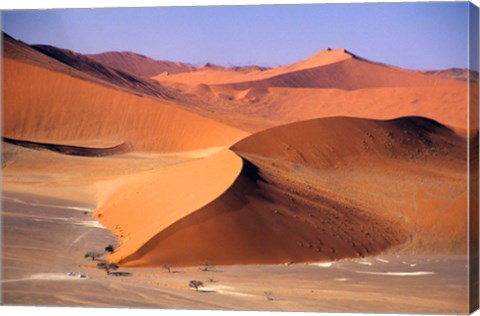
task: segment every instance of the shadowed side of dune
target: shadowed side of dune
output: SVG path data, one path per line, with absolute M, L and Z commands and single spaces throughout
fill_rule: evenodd
M 131 52 L 106 52 L 101 54 L 87 55 L 87 56 L 101 63 L 137 76 L 147 77 L 151 77 L 165 72 L 170 74 L 195 71 L 197 69 L 193 66 L 188 64 L 176 62 L 155 60 L 146 56 Z
M 230 83 L 224 85 L 237 89 L 242 90 L 254 87 L 260 88 L 275 87 L 306 88 L 330 88 L 350 90 L 370 88 L 391 87 L 433 86 L 451 84 L 451 80 L 407 70 L 368 61 L 343 53 L 351 58 L 345 58 L 335 62 L 317 65 L 311 62 L 306 64 L 306 66 L 293 65 L 293 67 L 284 67 L 284 69 L 279 69 L 269 77 L 240 82 Z
M 112 256 L 111 260 L 119 260 L 130 255 L 138 249 L 148 240 L 169 226 L 219 197 L 234 183 L 240 172 L 242 166 L 241 159 L 231 151 L 227 149 L 223 149 L 204 158 L 192 160 L 181 164 L 137 174 L 129 177 L 128 182 L 120 186 L 116 191 L 101 201 L 95 215 L 100 222 L 118 236 L 121 241 L 121 246 Z
M 64 49 L 46 45 L 34 45 L 33 48 L 42 53 L 69 66 L 93 77 L 101 80 L 136 92 L 140 92 L 149 95 L 167 99 L 172 97 L 170 91 L 156 82 L 147 78 L 139 77 L 131 73 L 116 69 L 101 63 L 94 59 L 78 53 Z
M 285 173 L 280 174 L 271 170 L 261 169 L 244 159 L 244 166 L 241 174 L 230 188 L 219 198 L 160 232 L 133 254 L 120 261 L 123 266 L 159 266 L 166 262 L 181 266 L 199 265 L 203 262 L 214 264 L 272 264 L 298 262 L 328 261 L 346 258 L 362 257 L 374 254 L 407 241 L 409 237 L 402 229 L 391 224 L 388 220 L 373 216 L 366 212 L 324 197 L 313 189 L 303 187 L 301 183 L 296 183 Z
M 249 136 L 232 147 L 243 159 L 244 165 L 241 174 L 230 188 L 216 200 L 183 218 L 161 231 L 130 256 L 123 258 L 119 263 L 130 266 L 155 266 L 167 262 L 178 265 L 196 265 L 205 260 L 215 264 L 250 264 L 325 261 L 367 256 L 379 253 L 388 249 L 399 248 L 428 253 L 462 253 L 466 234 L 463 225 L 466 214 L 463 169 L 466 154 L 464 139 L 436 121 L 419 117 L 409 117 L 386 121 L 338 117 L 300 122 L 274 128 Z M 442 204 L 444 198 L 451 201 L 446 208 Z
M 35 142 L 23 140 L 19 140 L 5 137 L 1 137 L 4 142 L 28 148 L 32 149 L 41 150 L 48 150 L 56 152 L 63 154 L 70 155 L 92 157 L 98 157 L 124 153 L 129 151 L 129 144 L 123 143 L 114 146 L 106 147 L 86 147 L 69 145 L 61 144 L 55 144 Z

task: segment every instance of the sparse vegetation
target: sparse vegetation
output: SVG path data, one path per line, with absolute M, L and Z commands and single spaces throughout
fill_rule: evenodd
M 171 271 L 171 265 L 168 263 L 164 263 L 162 266 L 162 268 L 170 273 Z
M 189 283 L 189 287 L 191 288 L 195 288 L 195 289 L 197 292 L 199 288 L 204 286 L 203 282 L 201 281 L 195 280 L 191 280 Z
M 107 252 L 111 252 L 110 253 L 114 252 L 114 247 L 111 245 L 109 245 L 106 247 L 105 248 L 104 250 Z
M 86 259 L 91 258 L 92 262 L 93 261 L 96 259 L 101 257 L 103 255 L 97 252 L 91 251 L 90 251 L 86 253 L 85 252 L 84 258 Z
M 272 301 L 274 300 L 272 296 L 272 292 L 268 291 L 265 291 L 264 294 L 267 300 Z
M 119 268 L 117 264 L 113 263 L 111 263 L 104 261 L 106 262 L 100 262 L 97 264 L 97 268 L 102 269 L 106 271 L 107 275 L 110 275 L 110 271 L 115 270 L 117 270 Z
M 206 272 L 212 269 L 214 267 L 212 266 L 207 262 L 209 261 L 206 261 L 206 263 L 205 261 L 200 269 L 201 271 Z

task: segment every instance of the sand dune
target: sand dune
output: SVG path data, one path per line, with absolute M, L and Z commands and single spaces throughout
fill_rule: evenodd
M 215 201 L 183 218 L 161 231 L 136 252 L 120 261 L 124 265 L 137 266 L 160 265 L 165 262 L 181 265 L 195 265 L 204 260 L 216 264 L 276 263 L 331 260 L 372 255 L 394 247 L 416 251 L 444 253 L 461 253 L 465 251 L 466 237 L 464 212 L 466 203 L 465 185 L 462 170 L 465 160 L 465 140 L 431 119 L 407 118 L 389 121 L 380 121 L 346 118 L 330 118 L 296 123 L 271 129 L 251 136 L 232 147 L 245 160 L 242 173 L 228 190 Z M 391 188 L 385 187 L 385 182 L 394 185 L 396 181 L 407 182 L 402 191 L 397 192 L 404 200 L 403 209 L 387 206 L 397 199 L 387 197 Z M 437 207 L 444 197 L 436 196 L 447 191 L 456 196 L 447 211 Z M 417 196 L 410 197 L 406 192 L 417 183 Z M 457 176 L 458 180 L 443 183 L 442 179 Z M 371 176 L 371 182 L 361 177 L 367 173 Z M 337 189 L 342 186 L 351 189 L 347 192 Z M 380 192 L 385 191 L 375 198 L 370 193 Z M 436 185 L 423 184 L 434 180 Z M 384 175 L 385 170 L 394 171 Z M 337 177 L 342 180 L 331 181 Z
M 151 77 L 159 74 L 166 73 L 170 74 L 195 71 L 195 67 L 189 64 L 167 61 L 160 61 L 132 52 L 105 52 L 105 53 L 86 55 L 89 57 L 105 65 L 107 65 L 119 70 L 138 76 L 145 77 Z
M 450 76 L 436 75 L 402 69 L 397 67 L 371 62 L 342 49 L 332 50 L 328 49 L 297 63 L 265 70 L 256 70 L 246 73 L 235 71 L 231 69 L 207 69 L 194 72 L 155 77 L 161 84 L 183 91 L 182 103 L 192 110 L 225 123 L 251 132 L 255 132 L 275 126 L 302 120 L 334 116 L 350 116 L 380 119 L 389 119 L 412 115 L 430 117 L 448 126 L 463 130 L 467 124 L 467 115 L 468 86 L 466 81 L 450 80 Z
M 370 62 L 353 57 L 336 62 L 323 64 L 306 68 L 310 64 L 308 60 L 303 64 L 297 65 L 298 69 L 293 67 L 284 71 L 267 78 L 263 78 L 245 82 L 232 83 L 228 84 L 235 89 L 243 89 L 254 86 L 259 87 L 279 87 L 302 88 L 333 88 L 347 90 L 384 87 L 431 86 L 445 85 L 451 82 L 439 77 L 429 76 L 413 71 L 409 71 L 381 64 Z
M 192 85 L 203 84 L 227 85 L 238 90 L 242 90 L 252 87 L 326 88 L 332 88 L 348 90 L 385 87 L 432 86 L 451 84 L 451 81 L 438 76 L 431 76 L 421 73 L 369 61 L 352 54 L 344 49 L 325 49 L 317 54 L 294 64 L 274 68 L 263 71 L 254 71 L 246 73 L 235 71 L 215 68 L 211 71 L 207 69 L 201 72 L 181 74 L 154 78 L 161 81 L 181 83 Z
M 229 145 L 245 136 L 245 133 L 180 109 L 169 103 L 116 90 L 72 77 L 65 74 L 4 58 L 3 66 L 4 82 L 3 132 L 6 137 L 37 142 L 75 145 L 90 140 L 96 140 L 99 144 L 126 143 L 134 150 L 153 151 L 182 151 Z
M 167 89 L 156 82 L 148 79 L 139 77 L 133 74 L 112 68 L 84 55 L 73 52 L 68 50 L 46 45 L 33 45 L 32 47 L 38 51 L 73 68 L 78 70 L 82 73 L 106 82 L 126 89 L 138 93 L 143 93 L 149 95 L 168 99 L 173 97 L 172 92 Z
M 129 146 L 127 144 L 123 143 L 107 147 L 87 147 L 73 146 L 62 144 L 54 144 L 34 142 L 7 138 L 8 137 L 3 137 L 3 141 L 7 143 L 13 144 L 24 147 L 34 149 L 43 149 L 61 153 L 63 154 L 81 156 L 97 157 L 118 154 L 127 152 L 129 150 Z
M 232 148 L 247 158 L 268 162 L 268 157 L 277 156 L 279 160 L 291 162 L 294 169 L 298 172 L 303 168 L 313 166 L 318 172 L 318 176 L 310 176 L 310 180 L 335 200 L 346 199 L 356 206 L 390 218 L 408 231 L 413 240 L 405 250 L 417 254 L 464 254 L 466 250 L 467 195 L 466 191 L 467 179 L 464 171 L 467 161 L 466 149 L 467 140 L 437 122 L 422 118 L 410 117 L 386 121 L 376 121 L 346 118 L 333 118 L 296 123 L 266 131 L 247 138 Z M 305 135 L 316 135 L 315 140 L 304 141 Z M 297 131 L 293 126 L 303 126 Z M 305 177 L 309 177 L 307 171 Z
M 285 125 L 254 134 L 242 140 L 233 146 L 233 150 L 239 153 L 253 154 L 264 157 L 270 157 L 308 167 L 322 168 L 348 164 L 364 156 L 369 159 L 381 157 L 402 160 L 419 158 L 445 160 L 449 158 L 464 161 L 466 141 L 448 128 L 431 119 L 419 117 L 408 117 L 385 121 L 343 117 L 311 120 Z M 306 139 L 306 135 L 313 136 L 313 140 Z
M 210 64 L 188 72 L 163 74 L 155 77 L 161 84 L 112 68 L 80 54 L 47 46 L 30 46 L 8 39 L 6 56 L 3 60 L 4 83 L 3 136 L 20 141 L 24 145 L 55 149 L 59 152 L 109 150 L 120 144 L 134 155 L 141 152 L 168 153 L 186 158 L 182 162 L 128 170 L 120 176 L 114 167 L 105 178 L 112 183 L 93 187 L 98 208 L 95 216 L 119 237 L 123 245 L 109 258 L 127 266 L 157 266 L 167 262 L 176 265 L 195 265 L 205 261 L 215 264 L 279 263 L 325 261 L 368 256 L 388 251 L 458 255 L 466 252 L 466 140 L 447 127 L 464 127 L 467 119 L 466 101 L 468 88 L 465 82 L 371 62 L 341 49 L 327 50 L 297 63 L 271 69 L 256 67 L 227 68 Z M 136 55 L 129 61 L 107 55 L 122 67 L 138 73 L 145 70 Z M 9 168 L 27 159 L 18 156 L 26 152 L 12 149 L 7 162 Z M 74 171 L 67 171 L 64 178 L 85 190 L 85 180 L 73 180 Z M 46 161 L 59 161 L 66 171 L 67 157 L 47 156 Z M 133 155 L 117 160 L 106 161 L 122 168 Z M 246 130 L 262 131 L 252 135 L 217 121 Z M 88 162 L 93 171 L 102 166 Z M 358 116 L 366 118 L 334 117 L 339 115 Z M 394 118 L 407 115 L 429 116 L 421 117 Z
M 45 45 L 28 45 L 9 36 L 8 34 L 2 33 L 3 39 L 4 57 L 50 70 L 63 73 L 73 77 L 105 86 L 123 90 L 137 94 L 145 94 L 164 99 L 172 99 L 176 93 L 162 86 L 155 81 L 139 77 L 129 73 L 121 71 L 100 63 L 84 55 L 67 50 Z
M 477 84 L 479 79 L 479 75 L 478 71 L 469 70 L 465 68 L 448 68 L 450 69 L 440 70 L 436 70 L 424 71 L 425 74 L 444 77 L 445 78 L 464 81 L 470 80 L 473 82 L 477 82 Z
M 129 181 L 99 205 L 96 216 L 100 222 L 111 230 L 120 238 L 121 246 L 110 260 L 120 260 L 139 249 L 144 243 L 169 226 L 220 196 L 235 180 L 241 171 L 241 159 L 232 152 L 226 149 L 205 158 L 130 177 Z

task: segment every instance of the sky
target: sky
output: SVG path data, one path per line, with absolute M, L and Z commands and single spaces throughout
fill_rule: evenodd
M 410 69 L 443 69 L 453 67 L 465 68 L 468 64 L 468 4 L 464 2 L 392 3 L 236 6 L 139 8 L 31 10 L 2 11 L 3 30 L 10 35 L 30 44 L 47 44 L 83 53 L 99 53 L 107 51 L 133 51 L 156 59 L 187 62 L 198 65 L 207 62 L 229 66 L 255 64 L 265 66 L 273 66 L 289 64 L 306 58 L 325 48 L 344 48 L 355 54 L 368 59 Z

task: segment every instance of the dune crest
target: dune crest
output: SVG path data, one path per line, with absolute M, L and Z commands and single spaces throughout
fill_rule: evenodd
M 224 149 L 207 157 L 153 171 L 130 176 L 124 185 L 119 187 L 113 194 L 103 198 L 96 212 L 96 218 L 118 236 L 122 246 L 109 259 L 116 261 L 121 260 L 139 249 L 148 240 L 167 227 L 217 198 L 233 183 L 239 174 L 242 166 L 241 159 L 228 149 Z
M 412 117 L 386 121 L 346 118 L 321 119 L 295 123 L 274 128 L 248 137 L 232 147 L 244 160 L 241 174 L 228 190 L 214 201 L 179 220 L 157 234 L 131 255 L 119 261 L 125 266 L 155 266 L 167 262 L 177 265 L 194 265 L 206 260 L 214 264 L 246 264 L 327 261 L 373 255 L 395 247 L 413 252 L 463 253 L 466 235 L 462 227 L 464 222 L 462 205 L 466 202 L 462 186 L 462 169 L 466 159 L 463 155 L 465 147 L 464 140 L 442 125 L 432 120 Z M 405 204 L 401 207 L 388 207 L 390 201 L 372 197 L 371 189 L 384 187 L 384 194 L 390 194 L 387 184 L 396 181 L 407 182 L 403 190 Z M 428 204 L 438 205 L 443 199 L 435 196 L 449 191 L 455 201 L 447 213 Z M 412 183 L 421 182 L 438 181 L 437 187 L 420 184 L 417 189 L 417 196 L 409 197 L 407 193 Z M 373 180 L 371 184 L 361 178 L 368 173 Z M 451 182 L 442 182 L 442 177 L 450 177 Z M 438 170 L 431 169 L 431 165 L 443 166 Z M 436 225 L 431 227 L 431 218 L 436 218 Z M 348 192 L 338 189 L 346 185 Z M 386 169 L 396 171 L 385 174 Z
M 166 72 L 171 74 L 176 73 L 188 72 L 197 70 L 194 66 L 188 64 L 176 62 L 155 60 L 146 56 L 131 52 L 105 52 L 105 53 L 86 55 L 89 57 L 99 62 L 117 69 L 142 77 L 151 77 Z
M 34 142 L 53 143 L 59 144 L 85 142 L 98 139 L 106 140 L 109 144 L 125 142 L 132 146 L 132 150 L 168 152 L 192 150 L 218 146 L 227 146 L 244 137 L 246 133 L 178 108 L 174 104 L 113 89 L 72 77 L 65 74 L 4 58 L 3 67 L 4 75 L 10 79 L 4 82 L 3 136 L 15 139 L 26 139 Z

